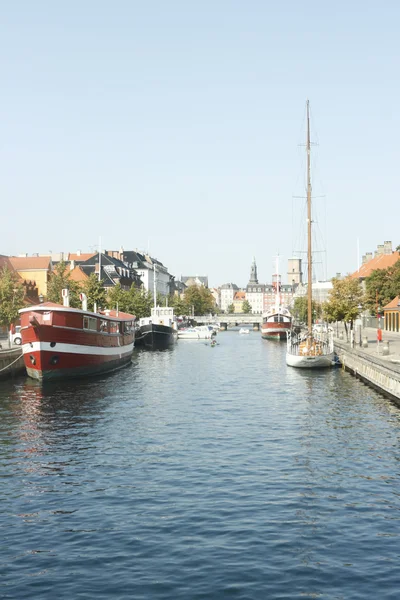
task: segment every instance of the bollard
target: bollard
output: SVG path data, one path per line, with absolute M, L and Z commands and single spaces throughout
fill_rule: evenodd
M 362 340 L 362 347 L 364 348 L 368 348 L 368 337 L 366 336 L 364 336 Z
M 382 351 L 382 355 L 385 356 L 389 355 L 390 351 L 389 346 L 389 341 L 387 341 L 383 343 Z

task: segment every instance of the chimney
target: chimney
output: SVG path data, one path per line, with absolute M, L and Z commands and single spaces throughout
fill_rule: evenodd
M 384 245 L 382 244 L 378 245 L 377 248 L 376 255 L 382 255 L 384 252 Z
M 86 294 L 82 293 L 81 292 L 79 296 L 82 303 L 82 309 L 83 311 L 87 311 L 87 298 Z
M 72 271 L 75 267 L 75 262 L 76 261 L 72 260 L 70 262 L 70 270 Z
M 63 303 L 64 307 L 69 307 L 69 291 L 67 288 L 63 288 L 65 289 L 62 289 L 62 293 Z
M 384 241 L 384 254 L 388 255 L 392 254 L 392 242 L 390 241 Z
M 81 256 L 81 251 L 79 248 L 77 251 L 77 256 Z
M 364 265 L 367 261 L 367 257 L 368 256 L 364 255 L 362 257 L 362 265 Z
M 373 259 L 373 254 L 372 252 L 368 252 L 365 255 L 366 259 L 366 263 L 367 262 Z

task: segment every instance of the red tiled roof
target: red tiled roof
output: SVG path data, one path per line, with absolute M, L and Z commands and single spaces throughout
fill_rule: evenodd
M 234 300 L 245 300 L 246 298 L 246 292 L 242 291 L 237 291 L 234 297 Z
M 395 298 L 385 306 L 384 305 L 383 310 L 389 309 L 400 308 L 399 305 L 400 298 L 399 296 L 395 296 L 397 297 Z
M 375 257 L 370 260 L 361 266 L 359 270 L 355 271 L 350 277 L 355 279 L 356 278 L 363 278 L 367 277 L 371 274 L 373 270 L 380 269 L 385 269 L 395 264 L 400 258 L 400 252 L 394 252 L 390 254 L 382 254 Z
M 73 261 L 71 260 L 83 262 L 93 257 L 93 256 L 98 253 L 83 253 L 79 254 L 75 253 L 69 253 L 68 256 L 68 261 Z
M 51 257 L 50 256 L 38 257 L 31 257 L 9 257 L 10 262 L 15 270 L 45 270 L 49 269 Z
M 79 267 L 81 266 L 76 266 L 73 270 L 69 271 L 70 276 L 71 280 L 78 282 L 81 282 L 87 280 L 89 276 Z
M 0 255 L 0 269 L 7 267 L 8 269 L 13 271 L 14 270 L 12 265 L 10 262 L 9 257 L 2 255 Z

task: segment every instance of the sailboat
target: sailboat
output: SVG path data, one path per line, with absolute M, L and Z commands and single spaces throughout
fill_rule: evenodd
M 286 360 L 287 365 L 300 368 L 320 368 L 334 366 L 334 351 L 332 334 L 328 331 L 319 333 L 313 332 L 312 321 L 312 227 L 311 204 L 311 150 L 310 133 L 309 100 L 307 100 L 307 138 L 306 142 L 307 162 L 307 232 L 308 246 L 307 250 L 308 268 L 308 283 L 307 287 L 308 307 L 308 311 L 307 330 L 305 334 L 296 334 L 292 331 L 288 333 Z
M 286 340 L 288 331 L 290 330 L 292 322 L 292 316 L 288 308 L 282 305 L 281 300 L 280 280 L 279 269 L 279 257 L 276 257 L 275 303 L 262 315 L 261 335 L 263 339 Z

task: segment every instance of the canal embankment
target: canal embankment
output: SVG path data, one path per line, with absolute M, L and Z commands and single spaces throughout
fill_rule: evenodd
M 6 349 L 0 349 L 0 379 L 4 379 L 12 377 L 19 374 L 23 372 L 25 368 L 22 351 L 22 349 L 19 345 L 19 347 L 15 347 Z
M 362 380 L 369 385 L 392 399 L 400 406 L 400 333 L 384 332 L 382 342 L 377 342 L 377 330 L 370 328 L 364 328 L 359 338 L 353 341 L 347 340 L 343 330 L 339 334 L 334 340 L 335 350 L 342 364 L 343 368 Z

